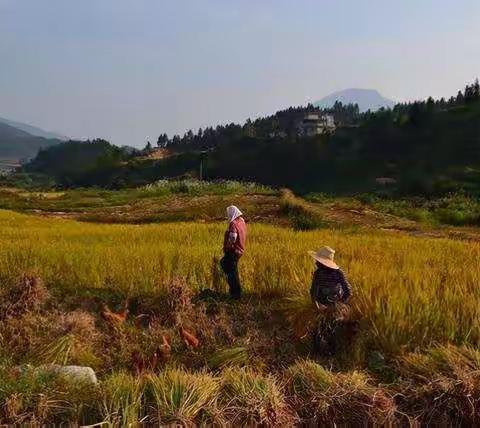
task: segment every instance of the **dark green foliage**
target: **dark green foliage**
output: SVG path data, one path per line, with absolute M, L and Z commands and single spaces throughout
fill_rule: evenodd
M 287 186 L 298 192 L 319 192 L 351 194 L 361 192 L 373 192 L 391 195 L 442 195 L 460 190 L 472 193 L 480 193 L 480 99 L 477 82 L 469 86 L 455 98 L 435 100 L 430 97 L 427 101 L 396 105 L 392 110 L 385 109 L 360 115 L 355 109 L 337 105 L 335 112 L 337 122 L 350 126 L 341 126 L 334 134 L 305 138 L 299 138 L 291 128 L 295 114 L 307 111 L 309 107 L 288 109 L 266 118 L 246 122 L 243 127 L 233 124 L 213 130 L 208 128 L 200 134 L 173 140 L 168 143 L 171 147 L 194 153 L 199 149 L 214 147 L 207 157 L 208 177 L 248 180 L 278 186 Z M 388 178 L 393 185 L 385 185 L 377 178 Z
M 97 186 L 116 188 L 140 186 L 166 177 L 199 176 L 201 163 L 202 176 L 208 179 L 228 179 L 257 182 L 278 187 L 289 187 L 298 193 L 319 192 L 334 194 L 348 194 L 372 192 L 389 196 L 418 195 L 439 196 L 460 191 L 475 195 L 480 194 L 480 85 L 476 82 L 455 97 L 408 104 L 398 104 L 394 108 L 359 114 L 355 107 L 336 104 L 331 112 L 341 125 L 333 135 L 320 135 L 312 137 L 298 137 L 294 128 L 295 117 L 316 108 L 312 106 L 292 108 L 278 112 L 272 116 L 248 121 L 243 125 L 232 124 L 199 130 L 195 135 L 191 130 L 182 137 L 177 135 L 170 140 L 166 134 L 160 134 L 157 145 L 168 149 L 171 155 L 163 159 L 142 159 L 119 149 L 102 140 L 84 143 L 70 142 L 43 151 L 26 167 L 25 171 L 46 174 L 62 186 Z M 451 221 L 457 223 L 466 221 L 454 214 Z M 153 151 L 149 143 L 147 151 Z M 300 223 L 308 224 L 303 218 Z
M 283 190 L 282 194 L 280 210 L 281 214 L 287 216 L 291 224 L 294 229 L 303 231 L 317 229 L 326 226 L 326 222 L 324 222 L 319 213 L 313 208 L 308 205 L 305 201 L 298 199 L 288 190 Z
M 371 195 L 362 195 L 359 199 L 362 203 L 370 205 L 376 210 L 386 212 L 398 216 L 425 223 L 437 224 L 447 224 L 457 226 L 480 226 L 480 204 L 476 198 L 467 196 L 463 194 L 452 194 L 440 198 L 430 199 L 415 197 L 397 199 L 376 197 Z
M 297 131 L 295 124 L 299 118 L 310 112 L 318 112 L 332 115 L 336 123 L 344 125 L 353 125 L 358 124 L 361 117 L 358 106 L 354 104 L 345 105 L 338 101 L 331 109 L 323 109 L 312 105 L 293 107 L 279 111 L 272 115 L 258 118 L 253 121 L 249 119 L 242 125 L 231 123 L 224 126 L 220 125 L 215 128 L 208 127 L 203 130 L 200 128 L 196 134 L 191 130 L 187 131 L 183 137 L 176 135 L 169 141 L 167 134 L 162 134 L 158 137 L 157 146 L 162 147 L 168 147 L 178 152 L 205 150 L 216 148 L 228 143 L 233 143 L 249 138 L 272 140 L 278 137 L 282 139 L 286 137 L 296 137 Z
M 25 166 L 24 171 L 32 173 L 42 173 L 54 178 L 57 184 L 64 186 L 85 186 L 102 184 L 112 173 L 127 157 L 124 151 L 104 140 L 96 140 L 83 142 L 77 141 L 69 141 L 40 151 L 34 160 Z
M 209 176 L 215 178 L 246 179 L 277 186 L 287 186 L 298 192 L 350 193 L 380 191 L 402 195 L 441 195 L 460 190 L 475 194 L 480 193 L 480 103 L 431 112 L 426 104 L 413 104 L 407 114 L 401 110 L 387 110 L 366 116 L 362 125 L 358 127 L 340 128 L 334 135 L 297 139 L 270 140 L 258 138 L 245 138 L 237 142 L 226 143 L 209 155 Z M 395 185 L 389 187 L 378 184 L 376 179 L 381 177 L 391 178 Z

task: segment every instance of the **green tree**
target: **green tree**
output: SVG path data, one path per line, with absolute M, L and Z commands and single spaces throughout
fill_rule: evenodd
M 165 147 L 168 143 L 168 136 L 165 132 L 158 137 L 157 144 L 158 147 Z

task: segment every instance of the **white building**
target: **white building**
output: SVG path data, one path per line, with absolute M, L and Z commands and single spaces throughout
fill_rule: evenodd
M 335 126 L 334 117 L 329 114 L 323 114 L 319 112 L 307 112 L 303 117 L 298 123 L 297 127 L 297 131 L 298 135 L 308 136 L 312 136 L 319 135 L 332 132 L 335 130 Z

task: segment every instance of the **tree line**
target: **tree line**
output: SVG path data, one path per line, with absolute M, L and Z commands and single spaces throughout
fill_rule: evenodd
M 176 134 L 171 138 L 165 133 L 161 133 L 157 139 L 156 146 L 160 148 L 168 148 L 174 151 L 203 151 L 218 147 L 223 144 L 241 140 L 243 138 L 275 139 L 281 133 L 290 138 L 303 138 L 298 136 L 293 126 L 294 118 L 298 115 L 314 112 L 318 112 L 322 114 L 331 114 L 338 126 L 358 126 L 369 121 L 387 117 L 394 121 L 401 123 L 407 121 L 414 123 L 422 121 L 425 116 L 438 111 L 442 111 L 476 102 L 480 97 L 480 85 L 477 78 L 472 84 L 467 84 L 464 90 L 459 90 L 456 96 L 452 96 L 448 99 L 442 98 L 435 100 L 431 97 L 424 101 L 417 101 L 397 104 L 391 109 L 382 108 L 377 111 L 368 111 L 360 114 L 358 104 L 344 104 L 338 100 L 331 108 L 320 108 L 310 104 L 306 106 L 296 106 L 281 110 L 272 115 L 258 118 L 254 120 L 248 119 L 243 125 L 234 123 L 212 127 L 201 128 L 195 132 L 191 129 L 185 132 L 183 136 Z M 143 150 L 148 151 L 153 150 L 153 145 L 149 141 Z
M 299 192 L 319 192 L 340 193 L 367 192 L 377 189 L 377 178 L 388 178 L 387 182 L 396 184 L 390 189 L 405 194 L 439 194 L 458 191 L 480 194 L 480 88 L 477 80 L 454 97 L 436 100 L 431 97 L 424 101 L 398 104 L 393 109 L 381 109 L 375 112 L 359 113 L 358 106 L 346 106 L 339 103 L 332 108 L 344 116 L 343 123 L 334 134 L 305 137 L 287 133 L 280 137 L 274 132 L 287 127 L 290 117 L 310 111 L 322 111 L 313 106 L 292 107 L 267 117 L 246 121 L 243 125 L 231 124 L 203 129 L 197 132 L 189 131 L 182 137 L 176 136 L 171 139 L 164 133 L 158 138 L 158 146 L 169 150 L 176 155 L 161 159 L 149 159 L 101 140 L 63 143 L 40 151 L 36 158 L 22 168 L 22 172 L 42 174 L 53 178 L 56 184 L 63 187 L 96 185 L 113 188 L 142 185 L 158 179 L 186 175 L 197 175 L 201 160 L 207 179 L 229 178 L 289 187 Z

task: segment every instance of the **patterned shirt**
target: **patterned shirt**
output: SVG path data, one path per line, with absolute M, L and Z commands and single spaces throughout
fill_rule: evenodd
M 325 305 L 341 302 L 347 302 L 352 294 L 352 288 L 341 269 L 332 269 L 317 262 L 317 268 L 313 275 L 312 283 L 310 293 L 313 300 Z

